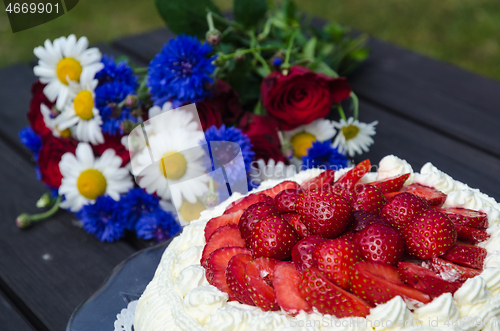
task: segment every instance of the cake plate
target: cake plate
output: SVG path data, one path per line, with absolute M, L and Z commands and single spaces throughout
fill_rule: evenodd
M 117 266 L 101 287 L 87 300 L 80 305 L 73 313 L 67 325 L 66 331 L 105 331 L 114 330 L 113 326 L 117 316 L 124 307 L 125 309 L 130 301 L 137 300 L 144 291 L 147 285 L 152 279 L 165 249 L 172 239 L 147 249 L 142 250 L 134 254 Z

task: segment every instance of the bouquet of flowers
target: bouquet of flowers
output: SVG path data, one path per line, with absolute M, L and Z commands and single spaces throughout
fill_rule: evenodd
M 228 163 L 238 153 L 245 180 L 244 190 L 255 188 L 265 179 L 287 177 L 302 169 L 311 167 L 340 168 L 348 166 L 350 157 L 367 151 L 373 140 L 376 122 L 368 124 L 358 121 L 358 102 L 344 75 L 348 74 L 368 56 L 363 37 L 353 38 L 345 28 L 334 23 L 318 28 L 299 15 L 292 1 L 285 1 L 279 6 L 260 0 L 234 0 L 234 21 L 224 17 L 210 0 L 156 0 L 158 10 L 177 37 L 168 41 L 146 68 L 133 67 L 126 59 L 115 59 L 89 46 L 86 37 L 61 37 L 33 49 L 39 63 L 33 69 L 38 79 L 33 85 L 28 119 L 30 125 L 19 132 L 20 139 L 33 154 L 38 178 L 49 188 L 36 205 L 49 210 L 37 215 L 21 214 L 16 221 L 21 228 L 48 217 L 61 208 L 76 214 L 85 230 L 101 240 L 110 242 L 122 238 L 127 231 L 134 231 L 139 238 L 165 240 L 176 234 L 183 225 L 199 217 L 201 211 L 221 201 L 220 191 L 240 173 L 227 170 L 217 176 L 209 172 L 214 169 L 214 160 L 207 162 L 203 152 L 185 152 L 203 142 L 227 142 L 238 147 L 237 153 L 228 153 L 229 145 L 224 145 L 221 160 Z M 143 133 L 149 138 L 140 145 L 134 137 L 134 132 Z M 172 161 L 151 166 L 149 156 Z M 350 108 L 347 116 L 341 103 Z M 195 106 L 193 113 L 187 105 Z

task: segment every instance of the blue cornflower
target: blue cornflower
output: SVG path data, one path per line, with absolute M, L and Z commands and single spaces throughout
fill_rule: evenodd
M 330 141 L 318 142 L 320 141 L 316 141 L 312 143 L 312 147 L 307 150 L 307 155 L 302 157 L 303 167 L 308 168 L 317 168 L 321 167 L 331 169 L 340 169 L 348 166 L 348 161 L 347 157 L 343 154 L 339 153 L 337 149 L 332 147 Z
M 121 127 L 122 121 L 129 120 L 135 123 L 137 122 L 137 117 L 132 116 L 130 107 L 121 107 L 121 109 L 117 106 L 129 95 L 136 95 L 134 88 L 126 84 L 119 82 L 112 82 L 110 83 L 105 83 L 97 87 L 95 91 L 95 103 L 100 112 L 103 121 L 102 128 L 103 132 L 113 135 L 117 134 L 118 132 L 123 133 Z
M 18 135 L 19 135 L 20 140 L 33 154 L 35 161 L 38 157 L 38 153 L 40 149 L 41 145 L 41 140 L 39 136 L 34 132 L 30 126 L 26 126 L 25 128 L 21 129 Z
M 212 47 L 206 43 L 202 43 L 195 37 L 185 35 L 181 34 L 174 39 L 170 39 L 168 43 L 164 45 L 162 49 L 149 64 L 147 83 L 155 105 L 161 106 L 167 101 L 171 101 L 174 107 L 178 107 L 185 103 L 190 103 L 203 100 L 211 94 L 210 90 L 206 89 L 206 85 L 213 83 L 212 74 L 215 68 L 212 63 L 217 56 L 207 57 L 212 51 Z
M 151 239 L 155 239 L 157 242 L 161 242 L 167 240 L 176 234 L 182 229 L 180 225 L 172 214 L 161 209 L 162 208 L 157 208 L 154 212 L 145 214 L 140 217 L 135 225 L 135 229 L 138 237 L 147 240 Z
M 135 89 L 138 85 L 137 78 L 134 74 L 132 69 L 126 61 L 122 61 L 118 63 L 116 63 L 113 56 L 105 54 L 100 61 L 104 64 L 104 68 L 95 75 L 95 78 L 99 80 L 99 85 L 102 85 L 107 82 L 118 82 L 123 83 Z
M 237 158 L 234 162 L 230 162 L 236 157 L 238 151 L 234 149 L 235 146 L 231 144 L 211 144 L 211 151 L 213 160 L 216 168 L 223 165 L 227 176 L 234 189 L 241 191 L 241 189 L 236 189 L 242 185 L 241 180 L 248 180 L 247 172 L 249 172 L 255 154 L 251 149 L 252 146 L 249 138 L 240 129 L 233 127 L 226 128 L 224 124 L 219 128 L 212 126 L 205 131 L 206 141 L 210 143 L 218 141 L 235 143 L 239 145 L 245 168 L 241 169 L 241 164 Z M 224 179 L 216 173 L 212 173 L 214 179 L 222 191 L 218 193 L 223 196 L 227 188 L 219 183 L 224 183 Z
M 127 226 L 127 220 L 121 217 L 118 211 L 119 203 L 108 196 L 101 196 L 96 199 L 94 204 L 85 205 L 76 215 L 82 221 L 84 230 L 93 235 L 101 241 L 113 242 L 123 237 Z
M 159 207 L 159 197 L 148 193 L 141 188 L 134 188 L 121 198 L 119 202 L 120 204 L 119 212 L 122 218 L 128 220 L 128 228 L 133 229 L 136 223 L 140 217 L 144 214 L 150 213 L 154 213 Z
M 212 126 L 205 131 L 206 142 L 215 141 L 226 141 L 236 143 L 240 146 L 241 151 L 245 165 L 245 170 L 250 171 L 251 163 L 255 154 L 251 149 L 252 147 L 251 142 L 249 138 L 246 134 L 242 133 L 241 129 L 233 127 L 226 128 L 225 124 L 222 124 L 220 128 L 215 127 L 217 126 Z M 231 160 L 235 156 L 233 150 L 228 150 L 226 155 L 222 150 L 215 154 L 212 150 L 213 155 L 216 154 L 216 157 L 220 158 L 221 164 L 225 164 Z M 232 145 L 228 144 L 228 148 Z

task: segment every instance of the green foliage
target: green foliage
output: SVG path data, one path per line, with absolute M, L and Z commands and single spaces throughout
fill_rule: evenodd
M 190 35 L 195 35 L 200 38 L 204 37 L 207 30 L 206 16 L 208 8 L 211 12 L 220 13 L 218 7 L 210 0 L 155 0 L 156 6 L 160 14 L 170 29 L 177 34 L 184 33 Z
M 244 26 L 248 28 L 257 25 L 260 20 L 264 17 L 267 11 L 267 4 L 266 0 L 234 0 L 233 5 L 234 16 L 236 21 Z

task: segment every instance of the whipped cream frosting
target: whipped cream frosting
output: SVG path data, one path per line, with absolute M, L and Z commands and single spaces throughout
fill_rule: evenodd
M 411 172 L 411 176 L 406 184 L 414 182 L 433 187 L 447 194 L 446 206 L 461 207 L 483 211 L 488 214 L 490 239 L 480 244 L 488 251 L 482 274 L 469 280 L 453 295 L 447 292 L 429 303 L 411 311 L 400 296 L 371 309 L 368 318 L 347 318 L 339 319 L 334 316 L 320 314 L 316 311 L 310 314 L 303 312 L 293 317 L 283 311 L 265 312 L 259 308 L 228 300 L 228 295 L 207 283 L 204 269 L 199 262 L 205 242 L 204 233 L 205 224 L 212 218 L 221 215 L 230 203 L 240 198 L 240 194 L 235 194 L 215 208 L 202 212 L 201 217 L 184 228 L 182 234 L 174 239 L 166 249 L 154 277 L 139 300 L 136 311 L 134 325 L 135 331 L 200 330 L 208 331 L 251 330 L 290 330 L 381 331 L 423 331 L 427 330 L 454 331 L 500 331 L 500 244 L 500 206 L 494 199 L 452 178 L 429 163 L 425 164 L 419 173 L 415 173 L 406 161 L 391 155 L 382 159 L 376 172 L 369 173 L 361 180 L 365 183 Z M 300 183 L 317 175 L 322 171 L 311 169 L 299 173 L 290 179 Z M 270 180 L 262 183 L 257 192 L 274 186 L 283 180 Z M 346 170 L 336 171 L 336 178 L 340 177 Z

